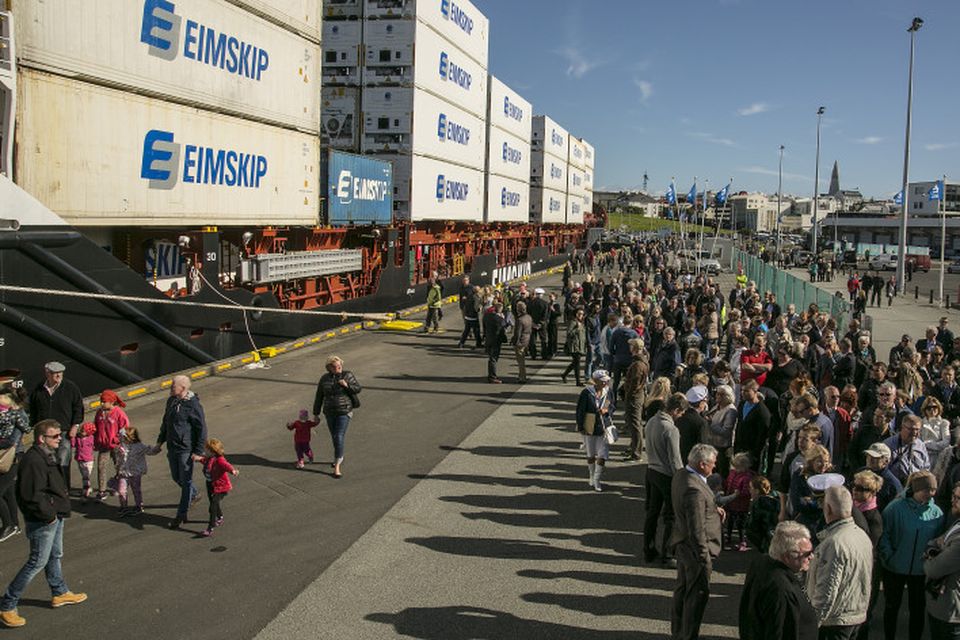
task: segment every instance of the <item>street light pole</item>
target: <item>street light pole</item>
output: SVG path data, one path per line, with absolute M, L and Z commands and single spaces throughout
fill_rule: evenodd
M 909 204 L 909 191 L 908 187 L 912 114 L 913 70 L 915 43 L 915 34 L 923 24 L 923 20 L 916 16 L 908 30 L 910 34 L 910 48 L 908 74 L 908 85 L 903 177 L 902 183 L 903 193 L 899 244 L 898 249 L 898 288 L 901 295 L 905 294 L 906 273 L 907 224 Z
M 778 180 L 777 203 L 776 234 L 776 256 L 777 264 L 780 264 L 782 260 L 781 231 L 782 203 L 782 172 L 784 145 L 779 145 L 779 159 Z
M 820 106 L 817 111 L 817 131 L 816 154 L 815 179 L 812 225 L 813 226 L 812 247 L 813 260 L 817 259 L 818 248 L 817 244 L 818 236 L 817 221 L 818 213 L 819 191 L 819 173 L 820 151 L 821 129 L 822 116 L 825 112 L 825 107 Z

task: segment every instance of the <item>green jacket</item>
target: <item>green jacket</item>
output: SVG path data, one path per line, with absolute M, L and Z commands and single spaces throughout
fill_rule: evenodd
M 442 307 L 441 292 L 439 285 L 433 284 L 428 291 L 427 302 L 428 307 L 433 308 L 438 308 Z
M 567 337 L 565 345 L 566 349 L 568 355 L 578 354 L 583 355 L 587 353 L 586 345 L 587 341 L 585 328 L 582 322 L 572 321 L 567 330 Z

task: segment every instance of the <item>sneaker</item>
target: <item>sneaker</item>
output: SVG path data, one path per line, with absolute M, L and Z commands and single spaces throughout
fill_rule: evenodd
M 222 526 L 224 522 L 224 517 L 220 516 L 222 517 L 217 518 L 215 522 L 215 526 L 218 527 Z
M 304 468 L 304 464 L 302 461 L 298 461 L 295 465 L 296 468 L 298 469 L 302 469 Z
M 19 527 L 15 526 L 11 526 L 3 529 L 0 533 L 0 542 L 6 541 L 12 537 L 20 532 Z
M 6 627 L 11 628 L 21 627 L 25 625 L 26 621 L 23 617 L 19 615 L 16 609 L 8 611 L 0 611 L 0 620 Z
M 68 605 L 72 605 L 81 603 L 87 600 L 87 594 L 83 593 L 73 593 L 69 591 L 58 596 L 54 596 L 51 601 L 51 605 L 53 608 L 57 608 Z
M 199 534 L 203 537 L 210 537 L 212 536 L 214 532 L 212 528 L 208 528 Z

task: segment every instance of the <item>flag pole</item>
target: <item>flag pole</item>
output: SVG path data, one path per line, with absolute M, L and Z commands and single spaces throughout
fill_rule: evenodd
M 938 207 L 941 213 L 941 236 L 940 259 L 939 292 L 940 307 L 944 307 L 944 288 L 945 266 L 946 218 L 945 195 L 946 187 L 946 175 L 943 175 L 939 196 Z

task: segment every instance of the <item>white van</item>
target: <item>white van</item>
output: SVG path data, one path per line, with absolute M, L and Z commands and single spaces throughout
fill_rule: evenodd
M 875 256 L 870 259 L 870 268 L 876 270 L 897 270 L 898 260 L 896 254 L 888 254 L 886 253 Z

